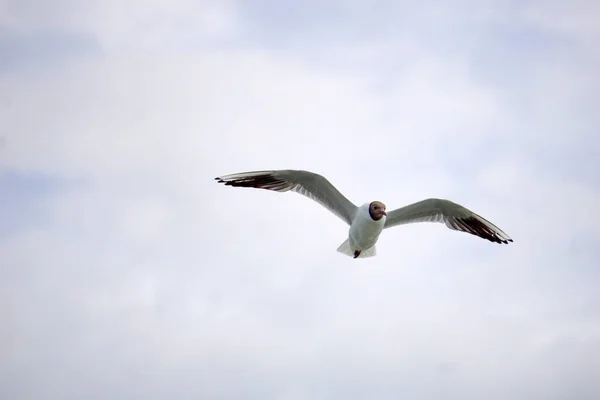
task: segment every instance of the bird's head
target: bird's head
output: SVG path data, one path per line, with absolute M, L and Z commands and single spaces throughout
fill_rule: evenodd
M 385 203 L 384 205 L 381 201 L 374 201 L 370 203 L 369 208 L 369 213 L 372 219 L 376 221 L 380 220 L 383 216 L 387 216 Z

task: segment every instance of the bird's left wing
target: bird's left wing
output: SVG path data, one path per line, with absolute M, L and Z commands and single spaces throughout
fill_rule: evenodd
M 513 241 L 510 237 L 499 228 L 479 215 L 464 207 L 448 200 L 431 198 L 388 212 L 384 228 L 387 228 L 398 225 L 419 222 L 437 222 L 444 223 L 449 228 L 455 230 L 469 233 L 496 243 L 502 243 L 506 244 Z
M 357 207 L 342 194 L 326 179 L 321 175 L 307 171 L 297 170 L 273 170 L 271 171 L 262 171 L 246 172 L 227 175 L 215 178 L 220 183 L 231 186 L 238 187 L 248 187 L 257 188 L 281 192 L 285 192 L 291 190 L 303 195 L 317 202 L 339 217 L 349 225 L 351 225 L 356 212 Z

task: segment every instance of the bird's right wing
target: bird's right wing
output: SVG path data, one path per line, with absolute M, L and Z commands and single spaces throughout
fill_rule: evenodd
M 339 217 L 350 226 L 356 213 L 357 207 L 336 189 L 329 181 L 319 174 L 300 170 L 274 170 L 270 171 L 260 171 L 237 173 L 214 178 L 219 182 L 229 186 L 257 188 L 281 192 L 285 192 L 291 190 L 303 195 L 317 202 Z

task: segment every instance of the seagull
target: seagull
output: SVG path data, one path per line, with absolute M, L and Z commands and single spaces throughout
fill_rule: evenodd
M 419 222 L 443 222 L 449 229 L 469 233 L 499 244 L 507 244 L 514 241 L 498 227 L 472 211 L 449 200 L 434 198 L 427 199 L 387 212 L 385 204 L 380 201 L 374 201 L 357 206 L 349 200 L 324 177 L 312 172 L 301 170 L 269 170 L 237 173 L 216 177 L 215 180 L 228 186 L 264 189 L 279 192 L 293 191 L 312 199 L 326 208 L 349 225 L 348 238 L 338 247 L 337 251 L 354 259 L 372 257 L 376 255 L 376 244 L 383 230 L 394 226 Z

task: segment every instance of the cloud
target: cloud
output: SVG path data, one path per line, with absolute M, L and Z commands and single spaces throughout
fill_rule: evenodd
M 5 29 L 0 40 L 0 51 L 4 55 L 0 64 L 0 72 L 21 68 L 43 65 L 46 69 L 56 63 L 64 62 L 69 59 L 98 54 L 99 47 L 93 38 L 83 34 L 50 30 L 26 34 Z
M 594 210 L 600 196 L 594 174 L 596 114 L 578 106 L 592 96 L 598 79 L 570 61 L 537 71 L 559 49 L 586 59 L 580 48 L 546 35 L 524 44 L 501 28 L 483 26 L 489 19 L 519 26 L 525 22 L 511 17 L 517 5 L 490 1 L 470 14 L 464 3 L 439 8 L 432 18 L 440 24 L 440 39 L 418 26 L 428 15 L 424 9 L 393 6 L 393 13 L 371 10 L 362 26 L 351 25 L 367 7 L 357 2 L 344 7 L 345 20 L 330 18 L 338 9 L 315 9 L 305 5 L 295 11 L 260 3 L 250 11 L 243 4 L 178 2 L 169 4 L 122 3 L 63 4 L 43 18 L 11 3 L 4 23 L 25 31 L 61 25 L 66 30 L 91 34 L 101 46 L 100 57 L 77 55 L 34 78 L 16 72 L 0 75 L 3 101 L 0 130 L 6 144 L 0 149 L 1 188 L 12 192 L 4 196 L 0 242 L 0 312 L 3 319 L 0 393 L 7 398 L 132 398 L 416 398 L 589 398 L 600 390 L 594 376 L 599 336 L 597 270 L 599 232 Z M 347 227 L 323 208 L 298 195 L 224 187 L 212 181 L 219 174 L 265 168 L 303 168 L 324 174 L 357 204 L 379 198 L 393 208 L 428 197 L 450 197 L 502 226 L 516 241 L 509 246 L 496 246 L 469 235 L 453 232 L 438 224 L 417 224 L 385 232 L 378 245 L 378 257 L 357 263 L 334 252 L 347 234 Z M 474 56 L 481 43 L 464 39 L 473 32 L 502 45 L 504 54 L 528 58 L 493 67 L 494 56 L 479 62 Z M 386 30 L 400 13 L 409 25 Z M 504 80 L 506 64 L 516 69 Z

